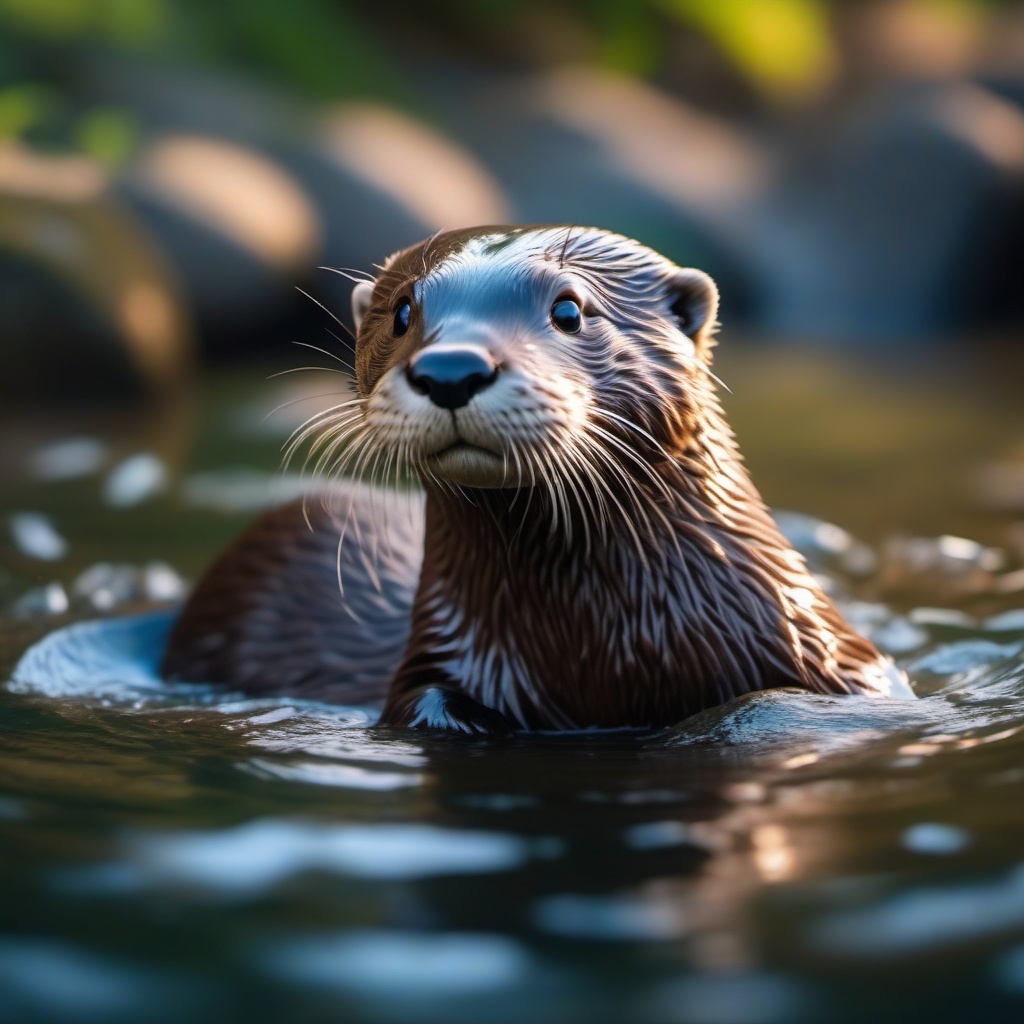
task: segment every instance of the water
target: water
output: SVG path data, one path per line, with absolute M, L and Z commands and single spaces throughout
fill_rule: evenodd
M 837 519 L 851 534 L 808 516 L 781 519 L 858 624 L 910 670 L 922 699 L 907 703 L 777 692 L 745 698 L 661 733 L 522 737 L 507 741 L 429 740 L 373 728 L 373 711 L 157 685 L 151 666 L 179 590 L 263 499 L 282 426 L 255 430 L 272 385 L 232 374 L 184 409 L 8 425 L 0 440 L 11 482 L 0 513 L 35 514 L 40 549 L 8 547 L 0 577 L 0 675 L 53 626 L 106 613 L 140 613 L 40 649 L 0 695 L 0 1021 L 630 1021 L 753 1024 L 878 1020 L 1019 1020 L 1024 1009 L 1024 633 L 1014 515 L 956 498 L 982 459 L 1005 460 L 1023 434 L 1019 414 L 987 393 L 914 378 L 921 423 L 883 454 L 869 422 L 896 414 L 857 400 L 842 408 L 854 370 L 814 368 L 808 393 L 845 424 L 832 430 L 831 454 L 874 487 L 821 480 L 819 438 L 786 439 L 794 408 L 793 357 L 779 377 L 733 365 L 731 410 L 740 432 L 755 413 L 777 433 L 744 446 L 769 500 Z M 930 449 L 974 400 L 983 411 L 971 445 L 949 448 L 913 506 L 888 498 L 901 458 Z M 966 533 L 980 544 L 933 539 L 946 532 Z M 875 402 L 894 384 L 892 369 L 880 376 Z M 931 539 L 894 540 L 897 530 Z M 296 481 L 272 485 L 285 498 Z M 78 457 L 60 460 L 64 441 Z

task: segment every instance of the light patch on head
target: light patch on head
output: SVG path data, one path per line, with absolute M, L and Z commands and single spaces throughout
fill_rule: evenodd
M 607 430 L 608 419 L 652 424 L 662 407 L 675 409 L 688 368 L 699 365 L 700 336 L 711 301 L 701 287 L 706 275 L 677 268 L 670 261 L 631 239 L 598 230 L 565 226 L 485 229 L 480 235 L 439 236 L 396 257 L 404 260 L 388 294 L 412 285 L 417 317 L 416 347 L 472 344 L 488 351 L 498 369 L 497 376 L 455 408 L 438 408 L 425 388 L 413 387 L 408 377 L 408 346 L 375 382 L 365 409 L 371 433 L 389 450 L 423 475 L 469 486 L 515 487 L 544 480 L 552 487 L 575 488 L 580 477 L 617 473 L 621 484 L 638 470 Z M 570 295 L 583 310 L 583 330 L 563 330 L 551 321 L 552 304 Z M 683 332 L 674 304 L 681 296 L 693 305 L 694 338 Z M 352 298 L 357 314 L 366 304 L 366 288 Z M 567 483 L 558 479 L 563 460 L 575 478 Z M 651 408 L 651 420 L 637 419 L 644 404 Z

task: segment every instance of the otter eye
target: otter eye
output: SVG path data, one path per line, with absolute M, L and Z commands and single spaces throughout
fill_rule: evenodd
M 582 314 L 579 304 L 573 299 L 563 298 L 556 301 L 551 308 L 550 315 L 551 322 L 560 330 L 566 333 L 573 334 L 580 332 L 582 324 Z
M 411 316 L 411 303 L 409 299 L 403 298 L 399 302 L 396 308 L 394 316 L 393 333 L 395 337 L 399 337 L 405 334 L 409 328 Z

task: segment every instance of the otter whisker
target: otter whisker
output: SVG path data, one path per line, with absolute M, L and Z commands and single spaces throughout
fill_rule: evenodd
M 624 490 L 624 498 L 642 520 L 649 535 L 653 534 L 653 526 L 643 503 L 636 496 L 636 483 L 602 447 L 589 438 L 591 452 L 605 463 L 615 478 L 622 483 Z M 646 571 L 651 571 L 645 546 L 633 524 L 631 515 L 619 500 L 613 488 L 600 474 L 595 474 L 594 479 L 601 483 L 613 504 L 617 507 L 622 516 L 622 520 L 635 544 L 637 553 Z
M 667 501 L 671 503 L 673 496 L 671 491 L 665 481 L 650 464 L 614 435 L 595 424 L 589 424 L 589 430 L 598 435 L 624 455 L 628 457 L 631 462 L 643 471 L 646 477 Z
M 333 441 L 319 456 L 314 466 L 312 475 L 314 479 L 323 477 L 325 484 L 330 484 L 349 474 L 350 467 L 361 449 L 373 444 L 366 424 L 350 424 L 344 431 L 338 433 Z
M 674 456 L 652 435 L 637 424 L 623 416 L 616 413 L 606 408 L 602 408 L 600 412 L 600 416 L 610 419 L 639 434 L 648 441 L 655 446 L 658 451 L 669 461 L 673 460 Z
M 579 482 L 580 488 L 600 532 L 602 543 L 607 543 L 607 521 L 608 510 L 602 494 L 594 487 L 593 468 L 583 457 L 581 449 L 576 438 L 570 435 L 564 439 L 566 467 Z M 600 510 L 595 502 L 600 504 Z
M 508 446 L 508 452 L 510 453 L 515 464 L 516 475 L 517 479 L 515 493 L 509 506 L 510 513 L 514 509 L 524 486 L 524 478 L 522 461 L 516 443 L 512 438 L 507 440 Z
M 361 417 L 353 416 L 346 421 L 332 425 L 331 429 L 323 435 L 323 443 L 316 443 L 310 447 L 303 465 L 303 475 L 309 468 L 313 462 L 312 478 L 316 479 L 323 473 L 324 469 L 336 456 L 338 451 L 343 448 L 353 435 L 366 429 L 366 425 L 362 422 Z
M 323 428 L 329 428 L 332 422 L 349 415 L 348 410 L 364 401 L 360 398 L 350 398 L 349 400 L 319 411 L 311 416 L 292 432 L 287 441 L 285 447 L 299 444 L 311 437 L 316 436 Z
M 338 431 L 355 422 L 361 422 L 363 418 L 359 409 L 354 407 L 356 403 L 347 403 L 349 408 L 336 407 L 327 414 L 316 417 L 294 433 L 288 443 L 287 450 L 293 450 L 310 441 L 310 452 L 319 451 L 331 441 Z
M 371 487 L 371 499 L 381 506 L 380 511 L 375 517 L 381 522 L 382 527 L 375 536 L 376 545 L 373 551 L 378 552 L 382 543 L 389 558 L 394 559 L 395 553 L 389 519 L 393 502 L 384 499 L 395 491 L 400 472 L 404 445 L 400 440 L 396 445 L 389 446 L 385 456 L 380 476 L 381 487 Z
M 313 481 L 321 477 L 325 466 L 335 458 L 335 449 L 340 446 L 345 446 L 343 457 L 336 462 L 336 467 L 344 466 L 358 447 L 367 442 L 364 433 L 364 427 L 360 424 L 356 423 L 350 425 L 328 448 L 327 452 L 321 454 L 314 464 L 311 473 L 309 467 L 317 450 L 316 447 L 308 453 L 302 468 L 300 479 L 305 479 L 307 472 Z M 325 478 L 325 485 L 330 485 L 333 474 Z
M 301 396 L 281 403 L 273 408 L 262 417 L 258 426 L 262 428 L 272 416 L 285 409 L 304 402 L 329 398 L 341 397 L 352 392 L 335 392 Z M 304 429 L 311 420 L 306 420 L 303 424 L 289 435 L 289 441 L 300 430 Z M 337 405 L 331 407 L 331 410 L 342 407 Z
M 355 464 L 355 468 L 352 475 L 358 479 L 363 479 L 365 474 L 367 465 L 376 455 L 379 448 L 379 443 L 366 446 L 368 448 Z
M 571 522 L 571 511 L 568 506 L 568 492 L 575 500 L 574 505 L 581 513 L 580 518 L 584 534 L 584 551 L 587 556 L 591 554 L 590 519 L 583 506 L 583 496 L 580 491 L 580 482 L 579 477 L 575 477 L 571 469 L 571 463 L 549 443 L 548 447 L 549 459 L 555 468 L 555 476 L 561 484 L 562 496 L 565 501 L 565 517 L 567 522 Z M 571 542 L 571 531 L 566 535 L 566 541 Z
M 609 466 L 624 484 L 629 502 L 646 524 L 648 531 L 653 531 L 652 514 L 658 518 L 664 528 L 663 534 L 681 560 L 683 556 L 679 544 L 679 537 L 675 526 L 656 501 L 644 500 L 639 490 L 639 483 L 599 445 L 595 445 L 594 450 Z M 667 565 L 667 553 L 660 552 L 662 562 Z
M 345 331 L 352 338 L 353 342 L 356 340 L 348 326 L 334 313 L 323 303 L 318 300 L 300 287 L 296 287 L 297 291 L 315 304 L 321 309 Z
M 320 266 L 315 269 L 332 273 L 340 276 L 354 283 L 375 283 L 376 279 L 375 276 L 366 271 L 355 268 L 340 268 L 325 266 Z
M 321 411 L 308 418 L 303 424 L 291 433 L 282 448 L 290 462 L 291 453 L 313 436 L 317 442 L 322 431 L 330 429 L 334 422 L 340 421 L 353 414 L 349 410 L 365 401 L 360 398 L 354 398 Z M 296 404 L 293 402 L 285 404 Z
M 324 355 L 329 358 L 341 364 L 344 369 L 335 372 L 350 373 L 349 363 L 336 354 L 325 348 L 301 341 L 295 341 L 291 343 L 297 347 L 304 347 Z M 328 331 L 328 333 L 346 347 L 351 348 L 351 344 L 344 341 L 332 332 Z
M 585 553 L 589 558 L 592 548 L 590 525 L 592 521 L 600 525 L 603 540 L 605 536 L 604 523 L 598 512 L 587 486 L 585 475 L 581 477 L 579 471 L 579 458 L 577 452 L 567 441 L 558 466 L 565 471 L 568 483 L 576 498 L 584 531 Z M 584 501 L 592 515 L 588 516 L 584 507 Z
M 329 485 L 335 472 L 340 472 L 347 464 L 354 454 L 371 441 L 370 436 L 363 430 L 358 430 L 343 454 L 337 465 L 336 469 L 325 482 Z M 330 504 L 331 491 L 326 485 L 320 496 L 322 508 L 334 517 L 333 509 Z M 349 512 L 341 528 L 339 540 L 339 559 L 341 546 L 344 542 L 352 507 L 350 502 Z M 309 518 L 308 509 L 309 493 L 303 495 L 302 511 L 307 524 L 312 529 Z M 340 586 L 340 560 L 338 568 Z
M 517 484 L 515 492 L 509 506 L 509 514 L 511 515 L 519 499 L 520 494 L 525 488 L 527 492 L 527 501 L 526 506 L 513 533 L 510 544 L 514 544 L 518 538 L 526 521 L 526 517 L 529 507 L 533 489 L 533 470 L 530 466 L 528 451 L 521 452 L 513 439 L 508 438 L 508 448 L 515 462 L 517 477 Z M 525 483 L 525 475 L 524 466 L 530 471 L 531 480 L 529 484 Z
M 284 369 L 267 375 L 267 379 L 271 380 L 297 373 L 305 372 L 332 373 L 344 376 L 349 376 L 347 370 L 331 367 L 312 365 L 304 365 Z M 314 396 L 303 396 L 293 401 L 292 405 L 299 401 L 308 400 Z
M 556 537 L 560 529 L 560 523 L 558 495 L 555 489 L 556 478 L 550 473 L 545 473 L 541 479 L 548 496 L 551 513 L 551 519 L 549 533 L 551 537 Z M 546 461 L 550 459 L 550 449 L 542 440 L 539 445 Z

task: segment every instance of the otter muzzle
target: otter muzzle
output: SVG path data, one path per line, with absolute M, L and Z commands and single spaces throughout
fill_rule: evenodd
M 453 410 L 466 406 L 472 397 L 493 383 L 498 374 L 498 367 L 488 351 L 476 345 L 433 345 L 417 353 L 409 363 L 406 373 L 409 384 L 417 393 L 428 396 L 433 403 L 442 408 Z

